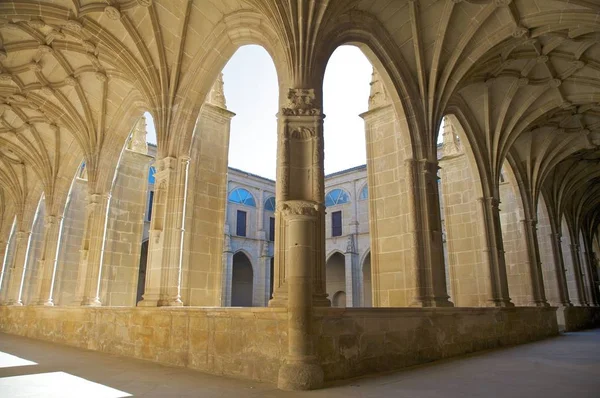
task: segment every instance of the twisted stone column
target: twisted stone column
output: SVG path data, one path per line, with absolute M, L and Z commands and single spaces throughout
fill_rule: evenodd
M 139 306 L 182 306 L 181 293 L 182 249 L 185 219 L 185 213 L 189 157 L 185 156 L 178 158 L 166 157 L 156 161 L 155 186 L 154 202 L 151 222 L 145 292 Z
M 551 239 L 553 252 L 554 262 L 556 266 L 556 273 L 559 298 L 560 303 L 562 306 L 569 307 L 573 306 L 570 300 L 569 295 L 567 282 L 565 272 L 564 262 L 561 242 L 562 238 L 560 233 L 551 233 Z
M 541 307 L 549 307 L 545 294 L 543 276 L 541 265 L 537 232 L 537 220 L 535 219 L 520 220 L 523 224 L 526 237 L 527 249 L 531 281 L 533 305 Z
M 23 305 L 21 297 L 23 282 L 31 239 L 31 231 L 18 231 L 15 236 L 16 240 L 15 254 L 12 260 L 10 275 L 10 280 L 8 281 L 7 294 L 5 297 L 5 305 L 21 306 Z
M 485 227 L 485 231 L 484 252 L 487 259 L 489 270 L 489 280 L 488 303 L 490 306 L 503 307 L 514 307 L 514 304 L 510 301 L 507 276 L 502 237 L 500 217 L 499 200 L 493 197 L 478 198 L 482 210 Z

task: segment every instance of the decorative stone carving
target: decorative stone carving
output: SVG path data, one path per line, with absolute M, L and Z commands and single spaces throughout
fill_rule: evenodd
M 127 148 L 135 152 L 147 154 L 148 150 L 147 141 L 147 127 L 146 120 L 144 116 L 142 116 L 137 123 L 133 130 L 131 140 L 130 140 Z
M 137 0 L 137 4 L 143 7 L 148 7 L 152 5 L 152 0 Z
M 382 82 L 380 76 L 377 71 L 373 68 L 372 76 L 370 86 L 370 93 L 368 103 L 368 108 L 369 110 L 384 106 L 389 104 L 389 99 L 386 92 Z
M 528 37 L 529 35 L 529 30 L 526 28 L 522 26 L 517 26 L 514 31 L 513 30 L 512 36 L 516 38 L 525 37 L 523 36 Z
M 581 69 L 586 66 L 585 62 L 584 62 L 580 60 L 577 60 L 572 62 L 572 66 L 576 69 Z
M 543 55 L 536 58 L 536 62 L 539 64 L 544 64 L 548 62 L 549 58 L 547 55 Z
M 96 74 L 95 75 L 96 79 L 102 82 L 105 82 L 107 80 L 107 76 L 104 72 L 98 71 L 94 73 Z
M 3 82 L 12 81 L 13 78 L 11 74 L 5 73 L 0 73 L 0 81 Z
M 209 93 L 208 97 L 207 102 L 213 105 L 226 109 L 226 99 L 224 93 L 224 87 L 223 74 L 220 72 Z
M 269 248 L 269 244 L 266 240 L 262 242 L 261 257 L 268 257 Z
M 113 6 L 107 6 L 106 8 L 105 6 L 104 12 L 109 19 L 114 20 L 119 20 L 121 16 L 119 9 Z
M 83 29 L 83 25 L 79 22 L 75 20 L 68 20 L 62 27 L 73 32 L 78 33 Z
M 42 44 L 38 46 L 38 51 L 43 54 L 51 53 L 54 50 L 48 45 Z
M 42 93 L 46 95 L 53 95 L 53 93 L 54 93 L 52 88 L 48 86 L 42 86 L 41 89 Z
M 29 26 L 39 29 L 43 28 L 47 25 L 46 24 L 43 20 L 37 19 L 33 19 L 28 22 Z
M 319 212 L 319 206 L 316 202 L 299 200 L 291 200 L 281 203 L 277 204 L 278 211 L 285 216 L 295 215 L 302 216 L 311 216 L 316 217 Z
M 353 236 L 352 234 L 348 236 L 347 242 L 346 253 L 356 253 L 355 243 L 354 238 L 354 234 Z
M 548 83 L 551 88 L 557 88 L 561 86 L 562 82 L 560 79 L 554 78 L 555 79 L 551 79 Z
M 285 107 L 282 108 L 282 114 L 285 116 L 315 116 L 320 114 L 320 109 L 316 107 L 316 97 L 313 89 L 290 88 L 288 92 L 288 102 Z
M 518 86 L 520 87 L 524 87 L 528 85 L 529 83 L 529 79 L 525 77 L 522 77 L 518 79 Z
M 443 122 L 443 133 L 442 156 L 444 157 L 457 155 L 462 153 L 460 144 L 454 130 L 454 126 L 450 122 L 449 117 L 444 117 Z
M 36 62 L 32 62 L 28 65 L 30 70 L 34 72 L 39 72 L 42 70 L 42 66 L 40 63 Z
M 588 139 L 591 145 L 596 147 L 600 147 L 600 132 L 598 131 L 590 131 L 587 136 Z
M 84 40 L 81 41 L 82 45 L 87 52 L 89 52 L 93 53 L 96 51 L 96 47 L 92 42 Z
M 77 84 L 77 80 L 72 76 L 67 76 L 64 80 L 64 84 L 71 86 L 75 86 Z
M 291 129 L 290 128 L 289 134 L 291 138 L 296 139 L 301 139 L 299 140 L 308 139 L 314 137 L 315 137 L 316 133 L 314 128 L 302 127 L 296 127 Z

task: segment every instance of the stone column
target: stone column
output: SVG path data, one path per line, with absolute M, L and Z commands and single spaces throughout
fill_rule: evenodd
M 22 306 L 23 304 L 21 298 L 22 289 L 23 285 L 23 281 L 27 260 L 31 239 L 31 231 L 17 231 L 15 235 L 16 242 L 15 252 L 11 266 L 10 279 L 8 283 L 7 295 L 5 297 L 5 305 Z
M 346 288 L 346 307 L 357 307 L 361 305 L 360 292 L 361 294 L 361 276 L 357 275 L 360 273 L 358 263 L 358 254 L 356 248 L 354 233 L 348 236 L 347 248 L 344 255 L 345 259 L 345 274 L 346 280 L 345 284 Z
M 182 247 L 183 239 L 189 157 L 184 156 L 179 158 L 166 157 L 156 161 L 155 190 L 150 233 L 145 292 L 139 306 L 182 306 L 181 293 L 181 283 Z
M 540 257 L 537 230 L 537 220 L 535 219 L 520 220 L 523 224 L 526 238 L 529 266 L 531 280 L 533 304 L 534 306 L 543 307 L 549 306 L 545 294 L 543 276 Z
M 411 229 L 413 258 L 416 264 L 415 277 L 416 295 L 410 305 L 421 307 L 443 307 L 454 306 L 449 300 L 447 292 L 446 276 L 444 262 L 441 218 L 440 214 L 438 184 L 437 180 L 438 162 L 425 159 L 418 160 L 408 159 L 406 163 L 408 187 L 413 190 L 412 201 L 409 209 Z
M 312 201 L 288 200 L 277 206 L 282 216 L 287 239 L 285 246 L 287 254 L 286 262 L 288 293 L 288 353 L 285 364 L 280 367 L 278 378 L 278 388 L 285 390 L 304 390 L 317 388 L 322 385 L 324 376 L 323 371 L 317 360 L 312 333 L 312 314 L 313 278 L 314 266 L 318 247 L 315 232 L 318 226 L 318 214 L 323 211 L 321 205 Z
M 277 194 L 276 225 L 277 237 L 276 242 L 275 287 L 274 298 L 268 305 L 286 305 L 288 309 L 288 353 L 285 363 L 279 369 L 278 387 L 287 390 L 301 390 L 318 388 L 323 382 L 323 371 L 317 360 L 312 333 L 312 309 L 314 305 L 329 305 L 325 291 L 325 280 L 324 197 L 323 136 L 321 107 L 313 89 L 291 88 L 288 93 L 288 104 L 281 109 L 279 123 L 276 190 Z
M 48 215 L 45 220 L 44 238 L 41 256 L 39 263 L 40 281 L 37 291 L 37 295 L 34 301 L 37 305 L 53 306 L 52 290 L 54 282 L 55 269 L 57 264 L 57 252 L 59 248 L 63 216 L 57 217 L 53 215 Z
M 223 268 L 221 306 L 226 307 L 231 306 L 232 272 L 233 262 L 233 253 L 231 247 L 231 238 L 229 232 L 229 226 L 225 224 L 223 256 Z
M 514 304 L 510 301 L 507 276 L 500 219 L 499 200 L 493 197 L 478 198 L 482 210 L 485 227 L 484 255 L 487 259 L 489 268 L 490 284 L 488 302 L 490 306 L 503 307 L 514 307 Z
M 86 209 L 86 219 L 82 244 L 77 281 L 76 294 L 76 304 L 84 306 L 100 306 L 99 290 L 103 259 L 107 224 L 108 220 L 108 212 L 110 204 L 110 193 L 101 194 L 97 193 L 87 195 L 88 203 Z
M 583 275 L 580 258 L 580 251 L 579 244 L 575 244 L 571 243 L 570 246 L 571 253 L 573 260 L 573 267 L 575 276 L 575 280 L 577 288 L 578 298 L 582 306 L 589 306 L 589 304 L 585 290 L 585 286 L 583 280 Z M 571 241 L 575 241 L 572 238 Z
M 591 305 L 596 306 L 600 305 L 600 299 L 598 296 L 598 279 L 595 256 L 590 241 L 584 239 L 584 255 L 586 258 L 587 271 L 589 280 L 591 293 L 590 302 Z
M 565 271 L 562 248 L 561 242 L 562 238 L 560 233 L 554 233 L 550 235 L 552 244 L 553 253 L 554 261 L 556 265 L 556 273 L 558 290 L 559 296 L 559 300 L 562 306 L 569 307 L 573 306 L 570 300 L 569 295 L 567 282 L 566 278 Z
M 255 285 L 258 293 L 257 298 L 259 301 L 257 304 L 261 306 L 267 306 L 270 299 L 270 278 L 272 277 L 270 273 L 270 261 L 271 257 L 269 251 L 269 241 L 264 239 L 261 243 L 261 254 L 259 260 L 259 282 Z
M 276 191 L 276 203 L 299 198 L 303 199 L 307 198 L 323 207 L 317 215 L 318 226 L 315 230 L 315 243 L 318 247 L 314 265 L 314 273 L 313 302 L 315 306 L 331 306 L 326 291 L 325 246 L 325 213 L 323 205 L 324 198 L 323 138 L 322 133 L 323 118 L 320 109 L 313 108 L 315 98 L 314 89 L 290 89 L 288 95 L 289 104 L 282 109 L 279 120 Z M 273 298 L 268 302 L 271 307 L 287 307 L 288 293 L 286 267 L 286 231 L 281 213 L 275 212 L 276 226 L 274 277 L 274 287 Z

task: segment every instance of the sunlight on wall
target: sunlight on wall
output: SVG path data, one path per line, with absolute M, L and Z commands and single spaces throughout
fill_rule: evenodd
M 26 366 L 37 365 L 37 363 L 9 354 L 0 351 L 0 368 L 18 367 L 22 366 Z

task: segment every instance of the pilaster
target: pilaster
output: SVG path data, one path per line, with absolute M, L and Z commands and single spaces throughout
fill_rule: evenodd
M 545 307 L 549 306 L 545 294 L 542 267 L 540 256 L 537 232 L 537 219 L 525 219 L 521 221 L 524 227 L 526 238 L 530 274 L 531 280 L 533 304 L 534 306 Z
M 27 254 L 29 250 L 31 239 L 31 231 L 17 231 L 15 235 L 16 243 L 15 252 L 12 263 L 10 266 L 10 279 L 8 283 L 7 295 L 5 297 L 5 304 L 10 305 L 19 306 L 23 305 L 21 297 L 25 270 L 27 259 Z
M 45 219 L 43 243 L 41 257 L 39 261 L 40 279 L 36 297 L 34 301 L 37 305 L 54 306 L 52 295 L 55 271 L 57 263 L 57 255 L 60 243 L 60 231 L 62 227 L 62 221 L 63 217 L 57 217 L 53 215 L 49 215 Z
M 100 281 L 101 277 L 108 217 L 108 213 L 111 195 L 108 193 L 100 194 L 96 193 L 87 195 L 88 202 L 86 209 L 86 219 L 81 249 L 76 291 L 76 304 L 84 306 L 101 306 L 99 295 Z
M 421 307 L 443 307 L 454 306 L 448 299 L 443 251 L 441 218 L 439 204 L 438 179 L 437 175 L 438 167 L 437 161 L 432 161 L 425 159 L 418 160 L 408 159 L 406 163 L 408 187 L 413 190 L 412 201 L 409 209 L 411 224 L 413 258 L 416 266 L 416 294 L 411 305 Z
M 490 306 L 503 307 L 514 307 L 514 304 L 510 301 L 506 268 L 500 219 L 499 200 L 494 197 L 478 198 L 482 211 L 485 227 L 484 255 L 487 259 L 489 269 L 490 285 L 488 303 Z
M 359 261 L 355 243 L 356 239 L 354 234 L 348 235 L 348 240 L 346 250 L 344 254 L 345 262 L 346 290 L 346 307 L 357 307 L 361 306 L 361 300 L 362 272 L 360 272 L 360 268 L 358 262 Z
M 560 302 L 562 306 L 567 307 L 573 306 L 570 300 L 569 295 L 564 263 L 561 240 L 562 242 L 562 237 L 560 233 L 551 233 L 551 239 L 553 252 L 554 262 L 556 265 L 556 273 L 559 297 Z
M 138 305 L 143 306 L 182 306 L 181 293 L 181 276 L 182 242 L 184 230 L 185 203 L 189 157 L 185 156 L 180 158 L 166 157 L 156 161 L 155 187 L 149 244 L 145 291 L 143 299 Z
M 575 280 L 577 288 L 578 298 L 582 306 L 589 306 L 589 304 L 585 290 L 585 287 L 583 279 L 583 272 L 581 264 L 580 253 L 580 249 L 579 244 L 570 243 L 570 249 L 573 260 L 573 265 Z

